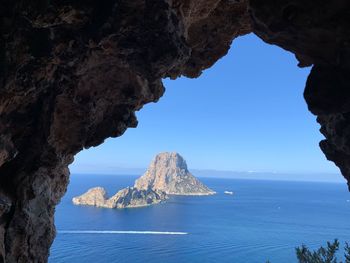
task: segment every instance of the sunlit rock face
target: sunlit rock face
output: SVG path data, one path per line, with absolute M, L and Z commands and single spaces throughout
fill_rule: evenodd
M 174 78 L 182 74 L 194 78 L 225 54 L 235 37 L 253 31 L 266 42 L 280 46 L 296 54 L 301 66 L 314 65 L 307 83 L 305 97 L 310 110 L 317 115 L 325 140 L 320 144 L 327 157 L 338 165 L 346 178 L 350 181 L 350 173 L 348 88 L 349 54 L 349 2 L 345 0 L 325 1 L 309 0 L 264 1 L 200 0 L 162 0 L 158 1 L 94 0 L 35 1 L 15 0 L 0 0 L 0 214 L 0 262 L 46 262 L 55 231 L 53 220 L 54 208 L 66 190 L 69 179 L 68 165 L 72 162 L 75 154 L 83 149 L 101 144 L 105 138 L 121 136 L 128 127 L 134 127 L 138 124 L 134 113 L 147 103 L 157 101 L 165 91 L 160 78 L 168 76 Z
M 101 187 L 96 187 L 91 189 L 90 189 L 85 193 L 72 199 L 73 204 L 78 205 L 94 206 L 104 208 L 131 208 L 142 207 L 157 204 L 167 199 L 165 192 L 150 189 L 142 190 L 138 189 L 134 187 L 128 187 L 123 189 L 119 191 L 114 195 L 108 199 L 105 189 Z
M 114 195 L 108 198 L 106 191 L 103 187 L 95 187 L 90 189 L 85 193 L 72 199 L 73 204 L 99 207 L 106 208 L 129 208 L 142 207 L 157 204 L 168 199 L 167 194 L 172 195 L 211 195 L 215 193 L 196 178 L 188 171 L 186 161 L 176 152 L 165 152 L 157 155 L 151 163 L 145 174 L 136 180 L 133 187 L 127 187 L 119 191 Z
M 211 195 L 216 193 L 207 187 L 189 172 L 187 166 L 186 162 L 181 155 L 175 152 L 165 152 L 157 155 L 151 163 L 145 174 L 135 181 L 134 187 L 140 189 L 146 190 L 151 189 L 157 191 L 161 191 L 171 195 Z

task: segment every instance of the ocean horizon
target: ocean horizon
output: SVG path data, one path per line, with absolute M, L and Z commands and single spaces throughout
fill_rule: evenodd
M 282 172 L 260 171 L 243 171 L 225 170 L 203 169 L 191 169 L 191 173 L 198 178 L 207 178 L 230 179 L 265 181 L 280 181 L 303 182 L 316 182 L 335 183 L 346 184 L 346 181 L 343 176 L 339 173 L 323 172 L 325 173 L 317 172 Z M 121 176 L 134 177 L 136 178 L 144 174 L 147 168 L 126 168 L 124 169 L 115 171 L 95 172 L 72 172 L 72 176 L 97 176 L 114 176 L 119 177 Z
M 73 174 L 66 194 L 56 209 L 55 219 L 57 236 L 51 249 L 49 263 L 78 262 L 170 262 L 234 262 L 238 263 L 249 262 L 265 263 L 269 259 L 271 263 L 296 262 L 295 247 L 305 244 L 311 248 L 316 248 L 337 237 L 342 244 L 346 241 L 350 241 L 350 226 L 347 221 L 350 216 L 350 195 L 345 184 L 334 182 L 308 182 L 230 179 L 216 178 L 199 178 L 218 194 L 211 196 L 173 196 L 164 203 L 143 208 L 111 209 L 82 206 L 74 206 L 71 201 L 72 197 L 82 194 L 90 188 L 97 186 L 105 187 L 110 196 L 126 186 L 131 186 L 138 176 L 121 176 L 82 174 Z M 234 191 L 234 196 L 224 194 L 224 191 Z

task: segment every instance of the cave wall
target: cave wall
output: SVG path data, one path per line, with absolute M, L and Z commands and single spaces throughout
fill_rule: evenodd
M 121 136 L 127 128 L 138 126 L 135 114 L 144 104 L 157 101 L 165 91 L 161 79 L 165 77 L 175 78 L 181 75 L 196 77 L 227 53 L 233 39 L 241 35 L 253 32 L 268 43 L 277 45 L 295 54 L 301 66 L 314 65 L 306 84 L 305 98 L 312 113 L 316 114 L 325 138 L 320 145 L 327 157 L 339 166 L 345 178 L 350 179 L 350 128 L 348 95 L 349 45 L 348 36 L 350 4 L 345 1 L 311 1 L 205 0 L 134 0 L 83 0 L 0 0 L 0 246 L 0 262 L 46 262 L 55 233 L 54 220 L 54 210 L 66 190 L 69 180 L 68 165 L 73 161 L 74 155 L 83 149 L 102 144 L 105 138 Z
M 317 120 L 321 127 L 320 131 L 326 138 L 320 142 L 320 147 L 329 161 L 333 161 L 339 168 L 347 182 L 350 189 L 350 71 L 350 2 L 345 0 L 325 1 L 312 0 L 306 1 L 297 0 L 289 1 L 269 1 L 250 0 L 250 10 L 253 32 L 269 44 L 277 45 L 295 54 L 299 62 L 298 66 L 303 67 L 312 65 L 312 69 L 308 77 L 304 93 L 304 97 L 311 112 L 317 116 Z

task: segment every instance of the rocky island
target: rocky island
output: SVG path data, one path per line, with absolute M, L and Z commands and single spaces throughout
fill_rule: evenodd
M 140 190 L 133 187 L 128 187 L 123 189 L 119 191 L 114 195 L 108 199 L 105 189 L 102 187 L 96 187 L 89 190 L 81 196 L 75 197 L 72 200 L 73 204 L 78 205 L 87 205 L 99 207 L 110 208 L 127 208 L 149 206 L 147 205 L 156 204 L 168 198 L 165 193 L 161 191 L 155 191 L 150 189 L 146 190 Z
M 166 194 L 173 195 L 211 195 L 216 193 L 202 183 L 188 171 L 186 162 L 182 156 L 175 152 L 165 152 L 157 155 L 151 163 L 145 174 L 135 181 L 134 187 L 145 190 L 148 189 L 164 191 Z
M 89 190 L 85 193 L 72 199 L 73 204 L 78 205 L 87 205 L 108 208 L 128 208 L 141 207 L 159 203 L 167 199 L 169 195 L 211 195 L 216 193 L 207 187 L 191 174 L 188 170 L 186 162 L 182 157 L 182 156 L 175 152 L 165 152 L 157 155 L 151 163 L 145 174 L 135 181 L 134 187 L 128 187 L 121 190 L 111 197 L 109 199 L 104 188 L 100 187 L 96 187 Z

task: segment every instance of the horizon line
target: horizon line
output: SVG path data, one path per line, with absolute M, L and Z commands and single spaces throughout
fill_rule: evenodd
M 308 182 L 313 183 L 311 182 L 318 183 L 335 183 L 340 184 L 347 183 L 342 175 L 334 174 L 327 174 L 329 175 L 333 175 L 337 176 L 333 179 L 323 178 L 275 178 L 268 177 L 270 178 L 258 177 L 245 177 L 239 176 L 241 177 L 219 176 L 213 176 L 197 175 L 193 175 L 198 178 L 215 179 L 239 180 L 262 181 L 269 181 L 292 182 Z M 76 172 L 71 172 L 71 175 L 79 175 L 83 176 L 85 175 L 118 176 L 131 176 L 136 177 L 136 178 L 141 176 L 140 174 L 110 173 L 96 173 L 90 172 L 92 173 Z M 292 174 L 287 174 L 290 175 L 294 175 Z M 298 175 L 302 175 L 304 174 L 300 174 Z
M 216 172 L 237 173 L 258 174 L 266 173 L 269 174 L 274 174 L 295 175 L 319 174 L 330 175 L 341 175 L 340 171 L 336 172 L 324 171 L 326 172 L 320 171 L 284 171 L 268 170 L 264 171 L 254 170 L 226 170 L 228 169 L 223 170 L 212 168 L 190 168 L 188 169 L 191 173 L 191 171 L 212 172 Z M 145 173 L 148 168 L 134 167 L 121 167 L 115 166 L 117 167 L 106 167 L 111 169 L 115 169 L 115 171 L 104 171 L 98 174 L 120 174 L 122 175 L 120 170 L 143 170 Z M 75 168 L 69 170 L 73 173 L 96 174 L 96 172 L 80 171 L 83 169 L 73 169 Z

